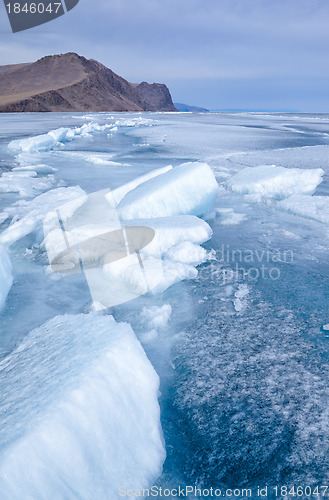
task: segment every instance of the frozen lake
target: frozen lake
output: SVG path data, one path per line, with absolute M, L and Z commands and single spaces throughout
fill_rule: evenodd
M 181 265 L 168 268 L 168 286 L 94 315 L 98 330 L 105 328 L 101 318 L 112 314 L 116 322 L 129 322 L 146 353 L 148 361 L 122 326 L 135 354 L 131 362 L 139 365 L 142 387 L 143 369 L 149 372 L 149 382 L 142 393 L 155 438 L 147 441 L 148 428 L 137 428 L 135 449 L 128 443 L 125 452 L 142 464 L 137 474 L 128 477 L 137 486 L 157 485 L 170 488 L 186 485 L 220 488 L 251 488 L 255 499 L 258 486 L 295 485 L 314 487 L 328 484 L 329 426 L 329 285 L 329 115 L 244 113 L 143 113 L 56 114 L 0 115 L 0 272 L 2 279 L 0 286 L 0 342 L 2 390 L 10 383 L 16 384 L 20 405 L 14 393 L 0 411 L 1 427 L 9 437 L 0 442 L 0 483 L 7 498 L 21 500 L 19 491 L 27 490 L 34 500 L 44 499 L 55 490 L 59 499 L 91 498 L 92 484 L 83 471 L 97 467 L 95 455 L 78 464 L 75 478 L 56 475 L 57 462 L 48 458 L 43 441 L 34 449 L 35 470 L 34 483 L 43 485 L 34 491 L 22 473 L 21 489 L 9 485 L 15 482 L 16 454 L 20 453 L 19 466 L 26 472 L 30 455 L 25 451 L 35 443 L 31 430 L 48 422 L 50 412 L 55 423 L 68 418 L 56 405 L 76 404 L 68 396 L 81 376 L 90 385 L 101 374 L 89 370 L 87 361 L 68 372 L 66 384 L 50 382 L 52 398 L 35 397 L 11 375 L 17 358 L 23 378 L 42 381 L 44 363 L 38 372 L 37 355 L 54 370 L 62 356 L 36 350 L 33 377 L 18 350 L 22 344 L 32 358 L 31 349 L 47 335 L 55 317 L 65 315 L 68 332 L 83 329 L 82 354 L 87 357 L 88 332 L 82 314 L 88 317 L 88 327 L 91 331 L 92 298 L 84 274 L 60 276 L 50 270 L 45 247 L 42 223 L 57 198 L 39 198 L 55 189 L 74 197 L 107 189 L 114 190 L 154 170 L 173 165 L 173 172 L 183 171 L 181 165 L 190 162 L 210 165 L 219 186 L 217 197 L 206 215 L 200 206 L 211 199 L 211 182 L 207 167 L 196 167 L 194 187 L 187 183 L 185 174 L 163 174 L 170 184 L 147 181 L 164 199 L 154 216 L 143 215 L 154 198 L 142 190 L 122 204 L 122 214 L 138 213 L 138 219 L 198 216 L 187 236 L 186 223 L 170 232 L 170 222 L 158 228 L 164 244 L 173 238 L 163 258 Z M 86 438 L 88 423 L 76 432 L 71 412 L 66 441 L 59 445 L 74 457 L 73 447 L 78 446 L 88 455 L 93 443 Z M 90 415 L 90 425 L 100 426 L 103 442 L 116 447 L 111 440 L 118 424 L 114 416 L 107 428 L 104 424 L 107 416 L 100 402 L 105 392 L 93 404 L 98 414 Z M 96 360 L 116 349 L 123 360 L 118 369 L 129 380 L 119 340 L 105 345 L 97 337 L 93 353 Z M 112 477 L 104 472 L 95 475 L 101 487 L 96 496 L 103 499 Z M 32 425 L 20 420 L 25 396 L 30 399 Z M 53 490 L 39 470 L 38 459 L 56 472 L 51 479 Z M 132 407 L 142 420 L 143 411 L 131 394 L 130 406 L 118 405 L 118 415 Z M 157 422 L 157 381 L 151 363 L 160 378 L 161 431 Z M 133 453 L 147 442 L 151 460 Z M 203 219 L 211 226 L 212 237 L 203 236 Z M 70 130 L 39 139 L 40 135 L 65 127 Z M 167 457 L 159 476 L 165 453 L 159 443 L 163 432 Z M 85 481 L 83 495 L 79 490 L 79 470 Z M 120 470 L 134 466 L 123 459 Z M 65 348 L 63 359 L 69 360 L 71 351 Z M 59 389 L 65 386 L 67 401 Z M 66 376 L 59 368 L 56 377 Z M 198 191 L 204 193 L 197 204 Z M 136 425 L 127 418 L 126 426 Z

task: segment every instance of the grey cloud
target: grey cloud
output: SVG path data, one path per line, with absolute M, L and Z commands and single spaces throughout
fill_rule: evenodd
M 294 108 L 309 110 L 328 110 L 329 105 L 322 82 L 329 80 L 329 68 L 327 52 L 329 45 L 329 3 L 325 0 L 167 0 L 161 2 L 157 0 L 80 0 L 79 5 L 70 13 L 46 26 L 21 34 L 2 34 L 0 52 L 2 64 L 32 60 L 49 53 L 59 53 L 73 50 L 83 55 L 97 59 L 131 81 L 167 81 L 176 100 L 193 100 L 192 104 L 206 105 L 213 108 L 252 107 L 265 108 L 274 105 L 279 109 L 286 108 L 289 101 L 294 101 Z M 2 16 L 0 24 L 0 32 L 6 31 L 6 19 Z M 253 88 L 263 88 L 263 92 L 252 92 Z

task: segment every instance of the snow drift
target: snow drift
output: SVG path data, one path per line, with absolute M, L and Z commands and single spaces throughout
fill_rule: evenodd
M 0 365 L 0 383 L 1 389 L 0 416 L 1 420 L 0 487 L 2 500 L 21 500 L 25 498 L 44 500 L 55 498 L 59 500 L 82 500 L 118 498 L 119 487 L 142 488 L 150 485 L 160 474 L 165 455 L 161 432 L 159 407 L 157 399 L 159 384 L 158 377 L 129 325 L 116 323 L 112 316 L 84 315 L 58 316 L 30 333 L 24 340 Z

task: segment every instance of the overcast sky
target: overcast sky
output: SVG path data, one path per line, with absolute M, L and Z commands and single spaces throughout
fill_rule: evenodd
M 137 82 L 144 80 L 168 83 L 174 101 L 197 105 L 212 109 L 290 110 L 329 112 L 329 0 L 80 0 L 79 4 L 63 17 L 37 28 L 15 34 L 11 33 L 8 19 L 2 1 L 0 7 L 0 65 L 32 61 L 49 54 L 73 51 L 90 58 L 97 59 L 130 81 Z

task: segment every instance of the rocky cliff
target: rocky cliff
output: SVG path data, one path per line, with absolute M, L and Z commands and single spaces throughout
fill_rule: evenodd
M 33 63 L 19 64 L 7 66 L 0 66 L 0 112 L 54 112 L 87 111 L 91 112 L 106 111 L 177 111 L 174 105 L 168 88 L 163 84 L 149 84 L 145 82 L 138 84 L 130 83 L 99 62 L 92 59 L 87 59 L 74 53 L 68 53 L 61 55 L 47 56 Z

